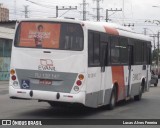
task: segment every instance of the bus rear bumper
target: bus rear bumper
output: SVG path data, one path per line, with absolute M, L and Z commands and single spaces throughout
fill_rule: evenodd
M 85 104 L 85 92 L 80 92 L 76 94 L 65 93 L 57 92 L 44 91 L 34 90 L 28 90 L 20 89 L 16 89 L 11 86 L 9 88 L 9 94 L 10 98 L 17 99 L 23 99 L 34 100 L 51 101 L 61 102 L 76 103 Z

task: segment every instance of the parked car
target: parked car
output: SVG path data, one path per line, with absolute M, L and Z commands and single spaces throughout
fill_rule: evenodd
M 155 74 L 154 71 L 151 71 L 151 84 L 155 84 L 154 85 L 156 88 L 158 84 L 158 75 Z

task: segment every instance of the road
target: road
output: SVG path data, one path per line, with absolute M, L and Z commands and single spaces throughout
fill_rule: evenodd
M 69 118 L 78 119 L 159 119 L 160 117 L 160 85 L 158 85 L 158 87 L 151 86 L 149 92 L 143 93 L 143 97 L 141 101 L 138 101 L 130 100 L 126 102 L 122 102 L 118 104 L 114 110 L 107 110 L 104 108 L 93 109 L 85 108 L 54 108 L 50 107 L 48 103 L 42 102 L 38 103 L 37 101 L 23 100 L 14 100 L 9 98 L 8 93 L 8 82 L 0 82 L 0 119 L 60 119 L 64 118 L 71 119 Z

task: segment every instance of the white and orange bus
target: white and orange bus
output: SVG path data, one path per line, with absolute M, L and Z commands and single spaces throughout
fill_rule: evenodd
M 151 75 L 150 71 L 151 65 L 151 39 L 143 35 L 137 34 L 131 30 L 122 26 L 114 24 L 97 22 L 81 21 L 66 19 L 28 19 L 26 20 L 22 20 L 17 22 L 16 32 L 12 50 L 11 64 L 9 90 L 10 98 L 23 99 L 30 99 L 48 102 L 53 106 L 59 104 L 67 103 L 72 104 L 81 104 L 88 107 L 96 108 L 101 106 L 108 105 L 110 109 L 113 109 L 116 103 L 121 100 L 132 98 L 136 100 L 140 100 L 143 92 L 147 91 L 150 83 Z

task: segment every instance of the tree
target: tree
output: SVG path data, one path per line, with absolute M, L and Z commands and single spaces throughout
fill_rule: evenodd
M 158 56 L 159 56 L 160 59 L 160 50 L 158 55 L 158 53 L 158 49 L 154 49 L 156 50 L 153 50 L 152 55 L 152 62 L 158 65 Z M 159 61 L 160 61 L 160 60 L 159 59 Z

